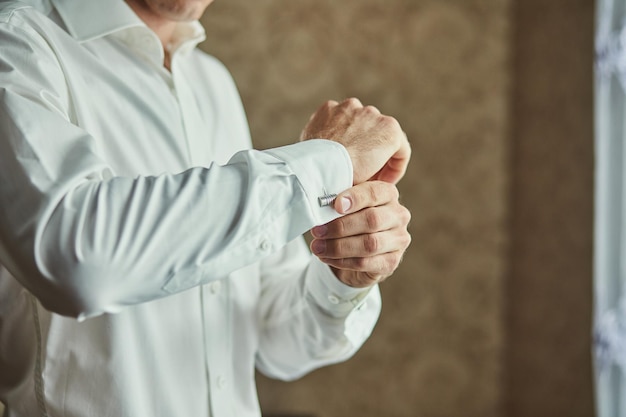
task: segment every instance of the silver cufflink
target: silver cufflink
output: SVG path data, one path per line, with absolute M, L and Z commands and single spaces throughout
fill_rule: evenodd
M 320 197 L 318 197 L 318 201 L 321 208 L 322 207 L 331 206 L 334 202 L 337 196 L 337 194 L 328 194 L 324 188 L 324 191 L 323 189 L 324 195 Z

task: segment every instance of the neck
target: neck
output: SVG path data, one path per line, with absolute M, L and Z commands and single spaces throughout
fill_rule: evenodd
M 159 38 L 167 55 L 167 45 L 171 43 L 172 39 L 177 23 L 176 21 L 171 20 L 156 13 L 142 0 L 126 0 L 126 2 L 137 15 L 150 29 L 154 31 Z

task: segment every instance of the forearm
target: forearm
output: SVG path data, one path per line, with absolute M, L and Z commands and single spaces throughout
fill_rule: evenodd
M 30 189 L 25 198 L 12 201 L 7 193 L 1 193 L 2 200 L 14 215 L 2 218 L 2 261 L 9 267 L 13 266 L 17 277 L 51 310 L 71 316 L 86 317 L 117 310 L 126 305 L 148 301 L 223 277 L 234 270 L 267 256 L 312 226 L 336 215 L 331 209 L 321 212 L 311 205 L 311 200 L 291 164 L 265 152 L 245 151 L 239 153 L 226 165 L 191 169 L 180 174 L 132 178 L 120 177 L 84 181 L 71 188 L 56 202 L 40 190 Z M 328 158 L 328 154 L 307 144 L 299 144 L 303 152 L 320 165 Z M 28 208 L 19 209 L 28 199 L 41 207 L 27 216 Z M 319 176 L 319 188 L 332 181 L 329 174 Z M 282 156 L 280 148 L 273 153 Z

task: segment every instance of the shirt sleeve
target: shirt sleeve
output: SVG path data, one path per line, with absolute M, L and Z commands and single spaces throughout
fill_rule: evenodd
M 282 252 L 270 256 L 261 263 L 262 292 L 260 309 L 261 331 L 256 363 L 259 370 L 267 376 L 284 380 L 293 380 L 319 367 L 347 360 L 360 348 L 370 335 L 379 316 L 381 308 L 381 299 L 378 285 L 363 290 L 349 287 L 337 279 L 329 267 L 310 254 L 301 238 L 289 244 Z
M 336 193 L 352 186 L 352 168 L 346 150 L 339 144 L 324 140 L 313 140 L 267 151 L 248 150 L 237 153 L 227 164 L 193 168 L 178 174 L 130 177 L 118 176 L 99 154 L 94 137 L 71 121 L 73 110 L 62 68 L 47 42 L 35 29 L 15 27 L 0 21 L 0 127 L 0 262 L 50 311 L 83 319 L 162 297 L 227 276 L 231 272 L 266 257 L 315 225 L 327 222 L 339 216 L 331 207 L 319 207 L 316 197 L 326 191 Z

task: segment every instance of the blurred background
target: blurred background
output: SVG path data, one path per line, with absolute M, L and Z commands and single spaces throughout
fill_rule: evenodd
M 398 272 L 382 285 L 384 312 L 372 337 L 350 362 L 316 371 L 298 382 L 284 383 L 257 377 L 264 412 L 323 417 L 492 417 L 588 417 L 594 415 L 591 361 L 591 332 L 593 205 L 593 135 L 592 80 L 594 2 L 590 0 L 260 0 L 218 0 L 203 18 L 208 40 L 200 47 L 224 61 L 238 83 L 248 115 L 255 144 L 260 149 L 293 143 L 311 113 L 325 100 L 354 96 L 397 118 L 406 130 L 414 151 L 409 171 L 399 186 L 404 204 L 412 210 L 412 244 Z
M 592 80 L 594 0 L 239 0 L 218 0 L 203 18 L 208 40 L 201 47 L 229 66 L 241 91 L 257 148 L 266 148 L 295 142 L 309 115 L 325 100 L 354 96 L 399 119 L 415 151 L 409 171 L 399 186 L 404 204 L 412 210 L 412 244 L 398 272 L 382 285 L 384 312 L 372 337 L 351 361 L 317 371 L 297 382 L 284 383 L 257 377 L 265 414 L 328 417 L 585 417 L 594 416 L 591 354 L 593 179 L 593 139 Z

